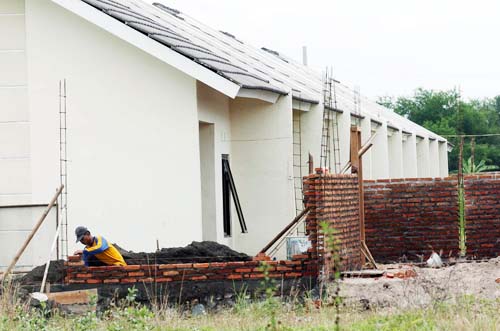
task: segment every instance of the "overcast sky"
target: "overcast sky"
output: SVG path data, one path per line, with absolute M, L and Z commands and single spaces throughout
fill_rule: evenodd
M 500 0 L 309 0 L 157 0 L 217 29 L 227 31 L 255 46 L 274 49 L 300 61 L 302 57 L 302 46 L 307 44 L 309 65 L 319 70 L 333 65 L 336 78 L 349 85 L 359 85 L 361 93 L 373 98 L 384 95 L 411 95 L 416 87 L 431 89 L 450 89 L 460 85 L 463 95 L 467 97 L 492 97 L 500 94 Z

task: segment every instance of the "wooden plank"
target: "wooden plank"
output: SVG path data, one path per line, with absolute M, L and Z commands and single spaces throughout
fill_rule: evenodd
M 381 277 L 386 272 L 382 270 L 375 270 L 369 269 L 371 270 L 348 271 L 342 272 L 341 275 L 345 277 L 368 278 L 371 277 Z
M 53 301 L 59 304 L 89 304 L 92 297 L 97 297 L 97 289 L 89 289 L 87 290 L 82 290 L 70 291 L 58 292 L 48 293 L 47 295 L 49 300 Z
M 362 241 L 361 243 L 364 251 L 367 255 L 367 257 L 370 262 L 374 267 L 376 269 L 378 269 L 378 267 L 375 260 L 374 259 L 368 247 L 367 246 L 365 241 Z

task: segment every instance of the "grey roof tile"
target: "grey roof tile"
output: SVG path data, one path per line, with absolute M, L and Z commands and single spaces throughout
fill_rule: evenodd
M 226 33 L 207 31 L 194 22 L 186 23 L 181 12 L 161 4 L 156 4 L 152 6 L 137 0 L 82 0 L 99 10 L 157 41 L 184 55 L 243 87 L 247 88 L 268 90 L 287 95 L 287 90 L 271 83 L 266 74 L 262 74 L 254 70 L 249 70 L 248 65 L 236 60 L 232 54 L 226 48 L 232 48 L 230 42 L 220 36 L 229 37 L 236 40 L 234 36 Z M 220 42 L 224 44 L 224 47 L 219 46 Z

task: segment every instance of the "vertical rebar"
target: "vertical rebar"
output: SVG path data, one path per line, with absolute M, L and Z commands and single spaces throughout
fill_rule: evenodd
M 61 247 L 60 252 L 64 260 L 68 255 L 68 228 L 67 205 L 67 92 L 66 79 L 59 82 L 59 127 L 60 159 L 60 184 L 65 186 L 60 198 L 60 232 L 61 230 L 60 237 Z

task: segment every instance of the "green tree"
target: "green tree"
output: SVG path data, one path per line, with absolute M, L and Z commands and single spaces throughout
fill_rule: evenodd
M 491 99 L 487 98 L 478 100 L 467 100 L 459 99 L 456 90 L 437 91 L 418 88 L 411 97 L 396 97 L 386 96 L 379 98 L 378 102 L 382 105 L 440 135 L 445 136 L 460 134 L 470 135 L 481 134 L 500 134 L 500 96 Z M 500 167 L 500 136 L 495 136 L 475 138 L 474 159 L 484 161 L 485 166 L 491 165 Z M 456 171 L 458 166 L 458 139 L 454 137 L 449 137 L 448 141 L 455 146 L 449 156 L 449 165 L 450 171 Z M 464 150 L 464 160 L 471 156 L 471 139 L 466 139 Z M 461 117 L 457 116 L 460 109 Z

